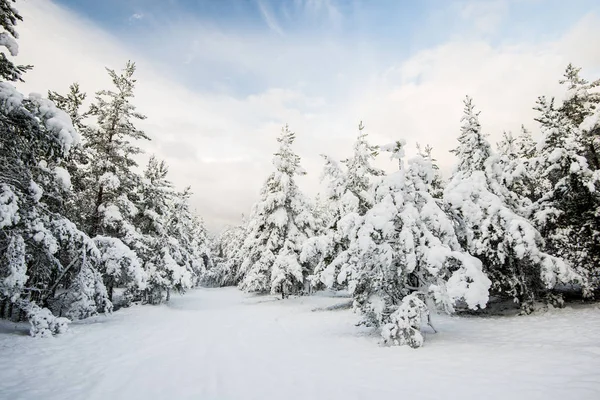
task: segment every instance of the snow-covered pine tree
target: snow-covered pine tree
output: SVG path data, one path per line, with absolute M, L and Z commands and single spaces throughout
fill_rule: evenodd
M 488 300 L 489 279 L 482 272 L 481 262 L 461 249 L 452 222 L 433 196 L 434 191 L 432 187 L 436 174 L 430 159 L 419 156 L 409 161 L 407 169 L 404 165 L 404 140 L 380 148 L 392 152 L 392 157 L 399 162 L 399 170 L 383 178 L 374 190 L 374 206 L 365 214 L 355 232 L 350 247 L 354 262 L 344 271 L 348 278 L 350 291 L 354 299 L 354 307 L 359 310 L 364 318 L 363 323 L 381 328 L 385 341 L 390 344 L 405 344 L 418 348 L 424 343 L 421 331 L 422 317 L 428 316 L 429 308 L 426 303 L 436 304 L 445 312 L 454 312 L 454 303 L 463 299 L 470 308 L 485 307 Z
M 0 81 L 0 213 L 0 312 L 3 317 L 20 319 L 24 311 L 32 324 L 31 334 L 45 336 L 64 331 L 68 319 L 55 317 L 47 306 L 57 314 L 79 319 L 103 311 L 110 311 L 112 307 L 97 269 L 99 261 L 97 248 L 92 240 L 62 214 L 70 186 L 70 175 L 62 166 L 80 139 L 68 115 L 48 100 L 36 94 L 24 96 L 8 83 Z M 1 1 L 2 26 L 9 31 L 1 34 L 5 45 L 11 45 L 16 52 L 16 45 L 8 35 L 16 39 L 16 33 L 7 27 L 20 18 L 9 2 Z M 2 77 L 17 81 L 24 69 L 5 62 L 2 53 Z
M 262 292 L 281 293 L 282 297 L 302 291 L 307 276 L 312 272 L 307 264 L 301 262 L 300 255 L 303 244 L 315 229 L 314 220 L 307 200 L 295 183 L 295 177 L 306 173 L 300 166 L 300 157 L 292 151 L 292 145 L 296 136 L 286 125 L 277 139 L 280 145 L 273 161 L 276 170 L 269 176 L 262 189 L 259 202 L 255 204 L 249 219 L 247 231 L 247 238 L 244 242 L 241 256 L 244 261 L 240 271 L 243 277 L 239 285 L 242 290 L 253 292 Z
M 125 285 L 132 291 L 145 288 L 145 274 L 139 260 L 135 260 L 124 248 L 113 239 L 119 240 L 135 253 L 141 253 L 145 244 L 142 235 L 133 223 L 138 211 L 136 204 L 138 197 L 136 192 L 141 178 L 134 170 L 137 164 L 133 157 L 142 151 L 133 142 L 140 139 L 149 140 L 148 136 L 134 125 L 134 121 L 146 118 L 136 111 L 135 107 L 131 102 L 136 81 L 133 77 L 135 70 L 135 64 L 129 61 L 120 75 L 113 70 L 107 69 L 115 90 L 102 90 L 97 92 L 95 100 L 89 111 L 89 115 L 96 119 L 96 124 L 88 126 L 83 132 L 86 146 L 90 159 L 85 172 L 88 179 L 85 183 L 86 191 L 82 198 L 90 203 L 82 208 L 91 210 L 91 214 L 86 216 L 86 230 L 97 241 L 103 241 L 102 248 L 116 247 L 124 251 L 123 255 L 127 254 L 123 261 L 131 260 L 131 264 L 123 265 L 123 269 L 109 273 L 105 271 L 106 284 L 111 298 L 115 285 Z
M 354 146 L 353 156 L 343 161 L 347 168 L 346 173 L 345 186 L 346 190 L 354 195 L 358 200 L 358 214 L 363 216 L 373 203 L 372 194 L 372 189 L 375 177 L 384 175 L 383 171 L 371 165 L 378 153 L 378 147 L 368 143 L 367 138 L 367 134 L 364 130 L 363 122 L 359 122 L 359 134 Z
M 73 125 L 79 132 L 83 131 L 86 127 L 84 123 L 87 113 L 80 111 L 86 98 L 87 94 L 81 91 L 78 83 L 75 82 L 69 86 L 69 91 L 67 95 L 62 95 L 55 91 L 48 91 L 48 99 L 52 101 L 56 106 L 66 112 L 71 119 Z
M 326 189 L 324 195 L 324 205 L 320 217 L 322 221 L 316 235 L 310 238 L 304 243 L 301 255 L 301 261 L 315 264 L 314 272 L 310 279 L 313 286 L 318 287 L 323 284 L 328 287 L 333 288 L 338 286 L 335 279 L 338 271 L 332 263 L 338 255 L 348 248 L 349 241 L 338 228 L 338 224 L 341 218 L 350 213 L 358 214 L 358 198 L 346 190 L 346 175 L 337 162 L 328 156 L 324 155 L 325 164 L 321 179 L 326 182 Z
M 429 160 L 432 166 L 434 174 L 431 183 L 431 194 L 434 198 L 439 200 L 442 205 L 443 194 L 445 183 L 438 164 L 437 165 L 437 160 L 433 158 L 433 147 L 430 145 L 426 145 L 423 149 L 418 142 L 417 145 L 417 151 L 420 156 L 425 159 Z
M 243 261 L 242 256 L 243 254 L 242 249 L 244 241 L 246 238 L 246 229 L 247 223 L 243 217 L 242 224 L 235 226 L 230 226 L 222 231 L 217 240 L 217 251 L 213 268 L 208 270 L 204 280 L 204 285 L 221 287 L 228 286 L 234 286 L 238 284 L 240 278 L 239 273 L 240 267 Z
M 533 190 L 537 190 L 533 187 L 534 181 L 533 175 L 531 172 L 532 167 L 531 163 L 531 159 L 521 155 L 530 152 L 525 146 L 530 144 L 525 142 L 530 138 L 524 133 L 520 140 L 514 137 L 511 132 L 504 132 L 501 141 L 497 143 L 497 152 L 494 157 L 495 162 L 488 166 L 492 168 L 490 171 L 494 176 L 495 180 L 508 189 L 508 193 L 514 193 L 511 203 L 519 214 L 526 215 L 525 209 L 530 205 L 532 196 L 534 195 Z
M 530 131 L 522 124 L 520 135 L 516 138 L 516 142 L 517 154 L 520 158 L 528 160 L 532 159 L 536 154 L 536 148 L 537 144 L 533 138 Z
M 189 201 L 192 193 L 189 187 L 180 192 L 176 192 L 169 206 L 168 218 L 165 225 L 170 248 L 169 252 L 171 256 L 181 269 L 179 280 L 171 278 L 176 290 L 182 292 L 197 285 L 205 271 L 212 266 L 211 244 L 203 221 L 192 212 Z M 187 272 L 187 276 L 183 271 L 183 267 Z
M 202 222 L 193 215 L 189 207 L 189 197 L 191 193 L 189 188 L 180 193 L 175 191 L 171 182 L 167 179 L 168 169 L 166 163 L 151 155 L 138 191 L 140 198 L 137 205 L 139 211 L 133 224 L 143 233 L 145 246 L 138 251 L 148 277 L 148 283 L 145 293 L 145 300 L 152 304 L 157 304 L 169 299 L 171 291 L 183 292 L 197 284 L 210 258 L 206 234 Z
M 16 40 L 18 38 L 18 34 L 15 29 L 18 22 L 23 20 L 18 11 L 13 6 L 16 0 L 0 0 L 0 26 L 2 30 L 0 33 L 0 47 L 5 47 L 13 58 L 18 55 L 18 44 Z M 0 80 L 9 81 L 23 81 L 22 74 L 33 67 L 31 66 L 15 65 L 11 60 L 6 57 L 5 53 L 1 50 L 0 55 Z
M 171 183 L 167 178 L 168 169 L 165 161 L 159 161 L 152 154 L 145 169 L 137 191 L 139 198 L 136 204 L 138 211 L 134 218 L 133 223 L 143 236 L 144 247 L 138 248 L 137 253 L 142 261 L 143 267 L 147 274 L 147 286 L 144 292 L 144 299 L 151 304 L 157 304 L 162 302 L 165 296 L 174 286 L 170 278 L 171 267 L 178 267 L 172 260 L 169 251 L 164 249 L 170 244 L 166 234 L 166 225 L 170 216 L 169 205 L 173 201 L 174 191 Z
M 532 215 L 542 233 L 546 239 L 547 248 L 550 253 L 568 260 L 587 280 L 584 290 L 600 287 L 600 216 L 597 211 L 600 206 L 600 196 L 597 191 L 600 186 L 600 172 L 595 168 L 596 158 L 598 121 L 597 116 L 597 94 L 587 91 L 599 86 L 597 82 L 589 84 L 578 77 L 579 70 L 569 66 L 565 75 L 567 79 L 562 82 L 569 83 L 568 91 L 563 104 L 556 106 L 554 99 L 539 98 L 536 109 L 539 113 L 537 120 L 541 126 L 542 135 L 537 147 L 536 164 L 536 175 L 540 182 L 537 200 L 531 208 Z
M 590 82 L 580 77 L 581 68 L 576 68 L 570 63 L 565 71 L 563 80 L 559 81 L 562 84 L 567 86 L 567 90 L 559 110 L 578 130 L 576 133 L 576 139 L 581 143 L 587 160 L 589 168 L 595 171 L 600 170 L 600 123 L 599 119 L 600 113 L 598 108 L 600 104 L 600 79 Z
M 107 68 L 109 74 L 116 90 L 102 90 L 96 93 L 96 101 L 91 105 L 89 115 L 97 119 L 97 126 L 92 126 L 85 130 L 84 135 L 93 160 L 90 167 L 94 181 L 91 189 L 94 203 L 94 213 L 91 217 L 90 230 L 92 234 L 112 232 L 116 236 L 126 236 L 128 232 L 114 232 L 119 229 L 114 225 L 115 218 L 124 221 L 127 226 L 127 219 L 135 214 L 135 204 L 127 197 L 127 193 L 132 192 L 139 181 L 139 176 L 131 169 L 138 165 L 132 156 L 143 152 L 132 141 L 150 139 L 144 132 L 135 127 L 134 120 L 144 120 L 145 116 L 135 111 L 135 106 L 130 102 L 134 96 L 133 90 L 136 81 L 133 77 L 135 70 L 135 63 L 127 62 L 122 74 L 118 75 L 115 71 Z
M 364 131 L 364 126 L 361 121 L 359 125 L 359 134 L 354 146 L 353 156 L 343 161 L 346 166 L 346 171 L 334 160 L 325 155 L 325 164 L 322 179 L 327 183 L 325 197 L 327 204 L 323 227 L 319 233 L 308 240 L 303 247 L 301 261 L 310 262 L 316 265 L 314 273 L 311 278 L 312 284 L 316 286 L 323 284 L 327 287 L 332 288 L 343 287 L 346 279 L 338 279 L 339 272 L 350 260 L 348 250 L 350 240 L 349 233 L 364 214 L 372 205 L 372 187 L 376 179 L 383 175 L 383 171 L 370 165 L 377 155 L 377 146 L 370 145 L 367 140 L 367 135 Z
M 570 282 L 576 280 L 578 276 L 569 265 L 561 259 L 550 255 L 543 250 L 544 242 L 540 233 L 529 220 L 519 214 L 520 198 L 503 184 L 507 179 L 499 177 L 502 171 L 498 157 L 492 154 L 492 150 L 483 133 L 471 99 L 466 97 L 458 148 L 452 151 L 458 156 L 458 164 L 444 192 L 444 198 L 459 224 L 459 237 L 468 251 L 482 261 L 485 272 L 492 281 L 492 289 L 494 293 L 511 297 L 520 304 L 524 312 L 530 311 L 534 301 L 538 300 L 557 284 Z
M 11 317 L 11 308 L 25 311 L 32 322 L 32 334 L 46 335 L 64 330 L 65 320 L 52 320 L 50 311 L 42 307 L 51 307 L 55 312 L 74 318 L 110 310 L 112 306 L 106 295 L 106 291 L 97 271 L 98 251 L 92 241 L 61 213 L 69 178 L 68 172 L 59 166 L 79 138 L 67 115 L 48 100 L 34 94 L 26 98 L 8 83 L 0 83 L 1 143 L 0 228 L 2 232 L 0 248 L 5 249 L 0 265 L 0 298 L 5 317 Z M 42 318 L 46 323 L 46 329 L 39 324 Z M 71 295 L 62 296 L 65 291 Z
M 67 156 L 64 161 L 64 167 L 68 172 L 70 177 L 71 189 L 65 205 L 64 211 L 65 215 L 79 226 L 85 227 L 86 217 L 93 214 L 92 203 L 84 197 L 89 194 L 86 189 L 90 179 L 88 175 L 90 159 L 89 151 L 85 145 L 85 140 L 82 140 L 74 145 Z M 87 94 L 81 91 L 78 84 L 74 83 L 69 87 L 69 91 L 67 95 L 62 95 L 54 91 L 48 91 L 48 99 L 54 102 L 57 107 L 68 114 L 76 131 L 82 136 L 88 126 L 83 122 L 88 113 L 80 111 Z

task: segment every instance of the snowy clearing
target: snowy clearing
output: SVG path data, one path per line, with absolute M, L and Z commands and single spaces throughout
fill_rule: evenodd
M 233 288 L 194 290 L 182 297 L 176 295 L 168 305 L 122 309 L 107 317 L 100 316 L 74 323 L 66 334 L 48 339 L 26 337 L 27 325 L 2 321 L 0 327 L 0 398 L 5 399 L 271 399 L 365 399 L 388 398 L 433 399 L 600 399 L 600 306 L 592 305 L 548 312 L 525 317 L 465 318 L 438 316 L 434 319 L 439 334 L 427 333 L 425 346 L 417 350 L 406 347 L 380 347 L 376 336 L 367 329 L 353 326 L 358 317 L 349 310 L 335 307 L 349 300 L 327 293 L 281 301 L 271 296 L 257 297 L 244 294 Z

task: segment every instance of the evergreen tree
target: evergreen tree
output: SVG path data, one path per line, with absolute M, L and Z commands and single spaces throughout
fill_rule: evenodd
M 23 20 L 20 14 L 13 6 L 14 0 L 0 0 L 0 26 L 3 30 L 0 33 L 0 47 L 5 47 L 13 58 L 18 55 L 18 44 L 16 40 L 19 34 L 15 30 L 17 22 Z M 33 67 L 27 66 L 16 65 L 6 57 L 3 51 L 0 54 L 0 79 L 7 81 L 23 81 L 22 74 Z
M 483 274 L 480 261 L 462 250 L 450 219 L 432 195 L 435 172 L 431 160 L 419 156 L 409 161 L 408 168 L 403 165 L 404 140 L 381 148 L 392 153 L 392 157 L 399 161 L 400 170 L 386 177 L 376 187 L 373 207 L 362 218 L 352 239 L 350 250 L 355 261 L 345 272 L 348 277 L 350 290 L 354 299 L 354 305 L 364 317 L 363 323 L 381 328 L 384 339 L 391 344 L 407 344 L 413 347 L 422 346 L 423 338 L 420 332 L 421 318 L 428 315 L 427 298 L 447 312 L 453 312 L 455 301 L 464 300 L 470 308 L 485 307 L 488 299 L 489 279 Z
M 438 200 L 441 205 L 443 204 L 443 194 L 445 183 L 443 178 L 438 164 L 436 159 L 434 159 L 432 154 L 433 150 L 432 146 L 426 145 L 423 149 L 417 142 L 417 147 L 418 155 L 427 160 L 431 163 L 433 171 L 433 175 L 431 183 L 431 194 L 434 198 Z
M 112 307 L 98 270 L 100 262 L 98 249 L 93 241 L 64 216 L 64 206 L 71 188 L 69 172 L 62 167 L 79 141 L 79 135 L 73 126 L 69 116 L 48 100 L 34 94 L 24 96 L 8 83 L 0 81 L 0 204 L 0 299 L 2 316 L 18 319 L 25 313 L 32 325 L 31 334 L 45 336 L 62 332 L 66 329 L 67 319 L 53 316 L 52 312 L 72 318 L 80 318 L 102 312 L 110 311 Z M 6 0 L 0 3 L 0 23 L 7 32 L 0 33 L 2 44 L 16 51 L 14 25 L 20 17 Z M 4 79 L 18 80 L 25 67 L 16 67 L 2 54 L 0 58 L 0 74 Z
M 7 83 L 0 83 L 0 127 L 2 131 L 0 149 L 0 174 L 2 183 L 0 187 L 0 227 L 1 231 L 0 248 L 5 249 L 0 265 L 0 301 L 10 307 L 2 307 L 5 311 L 11 308 L 24 311 L 32 323 L 32 334 L 42 336 L 63 331 L 67 320 L 54 318 L 49 310 L 43 307 L 49 307 L 57 313 L 76 318 L 110 310 L 112 307 L 98 273 L 98 251 L 93 241 L 61 213 L 68 189 L 69 173 L 59 166 L 79 139 L 78 135 L 66 114 L 51 102 L 37 95 L 23 96 Z M 7 317 L 15 316 L 15 312 L 9 311 Z
M 139 199 L 136 190 L 139 186 L 140 176 L 133 171 L 137 164 L 133 157 L 142 150 L 131 142 L 141 139 L 149 140 L 148 136 L 134 125 L 133 121 L 144 119 L 143 115 L 137 112 L 131 102 L 136 81 L 133 77 L 135 70 L 135 63 L 128 62 L 122 74 L 118 74 L 113 70 L 107 69 L 115 90 L 102 90 L 97 92 L 95 101 L 90 108 L 89 115 L 97 120 L 97 125 L 84 128 L 85 143 L 90 160 L 85 172 L 88 179 L 85 183 L 86 191 L 82 197 L 90 203 L 82 208 L 91 210 L 91 214 L 86 217 L 86 228 L 91 236 L 99 236 L 105 238 L 117 238 L 133 251 L 140 254 L 144 251 L 145 243 L 141 234 L 134 224 L 134 220 L 139 210 L 135 204 Z M 140 262 L 128 257 L 133 263 L 122 271 L 128 276 L 127 282 L 143 283 L 146 279 L 137 279 L 144 275 Z M 112 300 L 112 291 L 116 282 L 108 275 L 106 283 Z M 111 239 L 107 239 L 107 245 L 122 247 Z
M 567 86 L 566 94 L 558 111 L 575 127 L 580 128 L 576 133 L 576 139 L 580 142 L 587 160 L 589 168 L 595 171 L 600 169 L 600 161 L 599 146 L 600 134 L 598 116 L 598 106 L 600 102 L 600 79 L 590 82 L 584 79 L 579 76 L 581 69 L 569 64 L 566 69 L 563 80 L 559 81 L 562 84 Z
M 529 312 L 535 300 L 543 296 L 558 283 L 567 283 L 578 279 L 578 275 L 561 259 L 547 254 L 543 249 L 544 242 L 540 233 L 531 222 L 519 214 L 521 202 L 518 196 L 504 185 L 507 179 L 502 177 L 502 166 L 497 156 L 492 155 L 491 148 L 482 131 L 471 99 L 467 97 L 465 101 L 465 110 L 458 147 L 453 152 L 459 156 L 458 165 L 444 193 L 444 197 L 459 225 L 460 239 L 470 253 L 482 261 L 484 270 L 492 282 L 492 289 L 497 294 L 510 296 L 521 305 L 523 311 Z
M 589 165 L 594 162 L 595 145 L 591 140 L 594 129 L 593 124 L 588 125 L 589 130 L 582 129 L 583 121 L 589 123 L 594 114 L 590 111 L 595 105 L 576 104 L 575 98 L 588 98 L 581 94 L 586 92 L 577 85 L 585 85 L 577 77 L 577 71 L 569 67 L 566 72 L 572 83 L 566 102 L 556 107 L 554 99 L 539 98 L 536 109 L 539 113 L 537 120 L 541 126 L 542 136 L 537 146 L 536 165 L 536 175 L 540 182 L 537 200 L 531 208 L 532 215 L 546 240 L 546 246 L 549 252 L 570 262 L 587 280 L 584 289 L 600 285 L 600 272 L 597 266 L 600 261 L 600 217 L 597 210 L 600 205 L 600 198 L 597 191 L 599 176 Z
M 314 237 L 309 239 L 303 247 L 302 260 L 316 264 L 315 270 L 311 280 L 313 285 L 318 286 L 322 284 L 331 288 L 343 287 L 345 279 L 337 279 L 341 269 L 349 262 L 347 250 L 350 242 L 349 233 L 353 228 L 356 221 L 370 209 L 373 203 L 372 194 L 372 187 L 376 178 L 383 175 L 383 171 L 370 165 L 377 155 L 377 147 L 370 145 L 367 141 L 367 135 L 364 131 L 364 126 L 361 121 L 359 125 L 359 134 L 354 146 L 353 156 L 343 161 L 346 166 L 346 171 L 334 160 L 324 155 L 325 165 L 322 177 L 327 183 L 325 196 L 327 204 L 325 215 L 324 228 Z
M 90 167 L 90 155 L 88 150 L 85 145 L 85 140 L 82 140 L 74 145 L 64 161 L 64 168 L 68 171 L 72 188 L 69 194 L 64 212 L 69 218 L 80 226 L 85 226 L 85 216 L 92 215 L 93 210 L 91 210 L 92 204 L 85 198 L 89 193 L 86 186 L 90 180 L 88 174 Z M 69 93 L 65 96 L 53 91 L 48 91 L 48 99 L 52 101 L 58 108 L 66 112 L 70 117 L 76 131 L 82 136 L 88 126 L 83 122 L 88 114 L 81 111 L 87 93 L 81 92 L 78 84 L 74 83 L 69 88 Z
M 201 222 L 190 212 L 188 201 L 191 193 L 188 188 L 180 194 L 175 191 L 171 182 L 167 179 L 168 167 L 164 161 L 159 161 L 152 155 L 146 168 L 139 192 L 140 200 L 138 204 L 139 211 L 135 223 L 144 237 L 144 246 L 139 252 L 148 276 L 148 285 L 145 291 L 145 300 L 155 305 L 169 298 L 172 290 L 182 293 L 197 284 L 206 267 L 210 256 L 206 234 Z
M 512 193 L 511 203 L 519 214 L 526 214 L 525 210 L 531 203 L 530 198 L 533 194 L 533 176 L 531 173 L 531 160 L 521 155 L 529 151 L 523 146 L 529 145 L 525 141 L 530 139 L 524 134 L 520 141 L 513 136 L 511 132 L 504 132 L 501 141 L 497 143 L 497 152 L 494 158 L 495 163 L 488 163 L 489 172 L 499 184 L 509 190 L 505 193 Z
M 216 286 L 220 287 L 227 286 L 234 286 L 238 284 L 240 277 L 239 270 L 243 261 L 242 256 L 243 255 L 242 248 L 246 235 L 246 222 L 244 219 L 240 225 L 227 227 L 219 236 L 218 241 L 218 246 L 214 268 L 208 270 L 203 282 L 210 286 Z
M 301 262 L 300 255 L 302 245 L 315 229 L 313 216 L 311 214 L 309 204 L 297 186 L 294 177 L 306 174 L 300 166 L 300 157 L 294 153 L 291 147 L 296 136 L 285 126 L 277 140 L 281 144 L 273 160 L 276 171 L 269 176 L 262 189 L 259 202 L 254 205 L 247 228 L 247 238 L 244 242 L 242 253 L 243 263 L 241 267 L 242 280 L 239 285 L 244 291 L 281 293 L 282 297 L 301 291 L 306 277 L 312 272 L 307 264 Z
M 383 171 L 372 166 L 371 163 L 378 154 L 378 150 L 377 146 L 370 145 L 367 141 L 367 134 L 363 132 L 364 126 L 361 121 L 359 125 L 359 134 L 354 146 L 353 156 L 343 161 L 347 168 L 346 175 L 346 190 L 353 194 L 358 200 L 358 209 L 357 211 L 359 215 L 364 215 L 371 206 L 373 201 L 372 196 L 373 177 L 385 175 Z

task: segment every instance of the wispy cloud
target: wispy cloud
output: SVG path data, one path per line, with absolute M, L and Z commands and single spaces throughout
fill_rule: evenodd
M 257 4 L 265 22 L 270 29 L 275 32 L 283 37 L 284 33 L 277 20 L 275 16 L 268 7 L 263 1 L 257 0 Z

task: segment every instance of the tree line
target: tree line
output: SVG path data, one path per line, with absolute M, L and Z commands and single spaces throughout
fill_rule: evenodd
M 362 122 L 352 155 L 340 162 L 324 155 L 323 179 L 327 190 L 312 202 L 299 191 L 294 179 L 304 173 L 292 146 L 295 136 L 286 125 L 278 139 L 280 147 L 273 160 L 274 169 L 262 188 L 260 197 L 246 221 L 221 233 L 214 265 L 206 274 L 206 281 L 217 286 L 236 285 L 247 292 L 305 294 L 317 288 L 347 289 L 353 298 L 353 308 L 361 314 L 363 324 L 378 327 L 386 343 L 418 347 L 423 344 L 422 325 L 433 308 L 451 313 L 459 309 L 481 310 L 491 303 L 508 299 L 518 305 L 522 313 L 531 313 L 539 305 L 563 306 L 567 293 L 591 299 L 600 286 L 600 162 L 598 152 L 600 133 L 600 80 L 589 82 L 580 76 L 580 69 L 569 64 L 561 82 L 565 92 L 562 100 L 540 96 L 535 106 L 537 127 L 534 135 L 524 127 L 518 135 L 506 131 L 494 148 L 490 143 L 472 99 L 466 98 L 456 147 L 452 152 L 458 160 L 448 180 L 443 179 L 429 146 L 417 149 L 418 155 L 407 160 L 404 139 L 380 147 L 369 144 Z M 383 152 L 398 162 L 398 171 L 388 174 L 373 166 L 373 160 Z
M 47 98 L 37 94 L 23 95 L 11 83 L 22 79 L 31 66 L 18 66 L 0 52 L 0 233 L 0 317 L 16 320 L 29 319 L 33 336 L 47 336 L 65 331 L 69 321 L 84 318 L 136 302 L 155 304 L 168 300 L 172 291 L 182 292 L 197 285 L 203 272 L 211 263 L 209 241 L 203 223 L 190 208 L 190 188 L 178 192 L 168 178 L 168 166 L 152 155 L 144 169 L 139 170 L 136 158 L 142 151 L 138 144 L 151 139 L 135 124 L 145 118 L 132 103 L 136 83 L 134 63 L 128 62 L 122 72 L 106 69 L 112 81 L 112 88 L 97 91 L 89 107 L 85 106 L 87 96 L 76 83 L 70 86 L 68 93 L 49 92 Z M 16 23 L 22 19 L 11 0 L 0 0 L 1 24 L 4 29 L 1 43 L 15 57 L 18 53 Z

